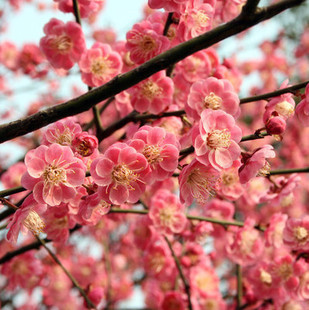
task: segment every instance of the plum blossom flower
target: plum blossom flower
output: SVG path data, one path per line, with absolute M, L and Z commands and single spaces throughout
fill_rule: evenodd
M 218 185 L 220 181 L 220 172 L 209 164 L 205 165 L 194 159 L 191 163 L 183 168 L 179 176 L 180 196 L 180 201 L 187 206 L 192 205 L 194 198 L 201 205 L 207 203 L 208 198 L 214 195 L 217 189 Z
M 161 310 L 172 310 L 170 309 L 184 310 L 186 309 L 186 305 L 184 301 L 183 295 L 179 292 L 175 291 L 170 291 L 165 294 L 164 298 L 160 307 Z
M 91 176 L 93 177 L 95 183 L 101 187 L 100 191 L 102 192 L 108 193 L 109 199 L 111 203 L 119 205 L 126 202 L 131 203 L 135 203 L 140 197 L 145 190 L 145 188 L 150 176 L 150 168 L 146 158 L 132 147 L 131 147 L 124 143 L 119 142 L 110 146 L 102 156 L 95 159 L 92 163 L 90 169 Z
M 72 199 L 76 193 L 76 188 L 84 182 L 86 167 L 82 161 L 75 157 L 70 147 L 57 144 L 52 144 L 49 146 L 42 145 L 35 149 L 30 151 L 26 154 L 25 161 L 27 171 L 22 178 L 22 185 L 26 188 L 33 191 L 34 199 L 39 203 L 45 203 L 51 206 L 59 205 L 62 202 L 67 202 Z
M 103 8 L 105 1 L 106 0 L 78 0 L 78 4 L 81 17 L 83 18 L 87 17 L 92 14 L 99 11 L 99 10 Z M 59 10 L 65 13 L 72 13 L 74 12 L 73 5 L 73 1 L 69 0 L 54 0 L 58 5 Z
M 307 251 L 309 248 L 309 216 L 303 216 L 305 217 L 299 219 L 295 218 L 289 218 L 286 222 L 285 229 L 284 227 L 283 234 L 283 238 L 284 244 L 288 245 L 291 249 L 296 250 Z
M 134 109 L 140 113 L 147 112 L 151 113 L 158 114 L 162 112 L 172 103 L 173 99 L 174 86 L 172 78 L 167 77 L 165 71 L 160 71 L 149 78 L 139 83 L 133 87 L 127 90 L 131 97 L 131 103 Z
M 163 128 L 157 127 L 143 126 L 135 133 L 133 138 L 127 143 L 145 156 L 150 166 L 152 175 L 152 182 L 159 180 L 163 180 L 171 176 L 177 167 L 178 165 L 178 161 L 180 145 L 175 136 L 175 135 L 166 132 Z
M 130 53 L 131 60 L 137 64 L 141 64 L 159 54 L 168 49 L 170 45 L 169 39 L 165 36 L 163 36 L 163 25 L 159 23 L 153 23 L 153 24 L 148 21 L 143 21 L 134 25 L 132 30 L 129 31 L 126 36 L 127 41 L 125 46 Z
M 122 66 L 122 60 L 120 54 L 112 49 L 110 45 L 96 42 L 91 49 L 87 50 L 81 57 L 79 64 L 82 74 L 82 78 L 83 82 L 89 86 L 94 87 L 99 86 L 107 82 L 121 72 Z
M 98 140 L 96 136 L 91 135 L 87 132 L 82 132 L 76 134 L 72 142 L 72 147 L 73 151 L 80 155 L 80 156 L 85 157 L 91 156 L 98 147 Z
M 266 125 L 267 122 L 271 117 L 274 113 L 279 116 L 286 120 L 290 117 L 294 115 L 294 112 L 295 102 L 293 98 L 293 94 L 291 93 L 286 93 L 274 98 L 273 98 L 269 101 L 265 107 L 265 112 L 263 116 L 263 120 Z M 282 89 L 288 87 L 288 80 L 286 80 L 281 84 L 280 89 Z
M 242 161 L 243 165 L 239 169 L 239 178 L 241 183 L 247 183 L 251 179 L 256 176 L 264 176 L 269 174 L 270 169 L 270 165 L 266 159 L 267 158 L 275 158 L 275 153 L 274 148 L 270 145 L 265 145 L 260 148 L 256 149 L 252 154 L 246 153 L 242 153 Z
M 244 188 L 240 182 L 238 173 L 238 169 L 241 164 L 239 160 L 236 160 L 231 167 L 226 169 L 222 169 L 220 177 L 221 181 L 219 184 L 217 192 L 219 195 L 227 199 L 232 201 L 236 200 L 243 195 L 244 191 Z
M 187 221 L 186 216 L 184 212 L 184 207 L 175 195 L 166 190 L 162 189 L 163 190 L 159 190 L 151 200 L 149 215 L 150 218 L 153 222 L 154 226 L 157 230 L 163 234 L 168 235 L 173 235 L 173 233 L 179 233 L 183 231 L 186 225 Z
M 181 12 L 178 29 L 178 34 L 182 41 L 186 41 L 195 37 L 211 29 L 214 10 L 213 6 L 208 3 L 201 3 L 200 1 L 192 0 L 188 0 L 181 9 Z
M 227 243 L 225 249 L 226 249 L 227 257 L 234 262 L 239 264 L 245 266 L 251 265 L 255 263 L 263 253 L 264 249 L 264 245 L 263 241 L 260 236 L 258 231 L 254 227 L 254 221 L 249 217 L 245 222 L 243 227 L 237 228 L 235 234 L 229 233 Z
M 178 12 L 182 3 L 184 3 L 188 0 L 148 0 L 148 4 L 150 8 L 154 9 L 158 9 L 162 8 L 170 12 Z
M 189 116 L 196 120 L 199 120 L 201 112 L 205 109 L 222 110 L 236 118 L 240 113 L 239 99 L 236 93 L 232 84 L 228 80 L 222 79 L 220 80 L 213 77 L 210 77 L 204 80 L 200 80 L 196 82 L 191 86 L 188 98 L 188 106 L 185 106 L 185 109 Z
M 309 84 L 307 84 L 305 91 L 305 97 L 299 103 L 296 108 L 296 114 L 302 125 L 308 127 L 309 125 Z
M 44 31 L 45 35 L 40 41 L 40 47 L 46 57 L 52 65 L 56 68 L 62 68 L 68 70 L 73 67 L 74 63 L 79 61 L 80 58 L 86 47 L 84 36 L 81 27 L 78 23 L 69 21 L 66 24 L 59 20 L 54 18 L 52 18 L 44 27 Z
M 242 135 L 241 129 L 235 124 L 235 120 L 232 116 L 221 110 L 213 110 L 207 109 L 202 112 L 200 121 L 198 126 L 193 129 L 192 136 L 193 143 L 197 160 L 206 165 L 210 163 L 213 167 L 219 170 L 231 167 L 233 164 L 234 160 L 238 159 L 241 152 L 238 142 L 240 142 Z
M 46 204 L 37 203 L 34 199 L 32 194 L 25 199 L 22 205 L 14 214 L 9 223 L 7 227 L 8 229 L 7 237 L 6 237 L 9 242 L 13 243 L 17 242 L 18 235 L 20 230 L 24 235 L 29 229 L 34 235 L 38 235 L 44 231 L 45 226 L 44 222 L 40 216 L 46 209 Z
M 54 124 L 50 125 L 44 133 L 42 139 L 41 144 L 48 145 L 55 143 L 65 146 L 71 146 L 72 142 L 76 135 L 82 132 L 82 130 L 81 126 L 77 123 L 76 123 L 72 117 L 68 117 L 68 118 L 63 119 L 54 123 Z

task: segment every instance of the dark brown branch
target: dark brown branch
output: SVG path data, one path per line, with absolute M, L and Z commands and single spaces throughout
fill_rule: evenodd
M 11 251 L 7 253 L 2 257 L 0 259 L 0 265 L 5 263 L 13 258 L 26 252 L 34 249 L 38 249 L 40 248 L 42 244 L 38 241 L 36 241 L 34 242 L 29 244 L 21 247 L 13 251 Z M 70 229 L 70 234 L 81 228 L 81 226 L 80 225 L 76 225 L 74 228 Z M 45 243 L 48 243 L 52 241 L 52 240 L 46 238 L 44 239 L 43 239 Z
M 188 306 L 189 310 L 193 310 L 191 299 L 190 286 L 188 281 L 185 277 L 179 260 L 175 253 L 169 240 L 166 236 L 164 236 L 166 243 L 167 243 L 172 255 L 179 273 L 181 279 L 184 285 L 185 290 L 188 300 Z
M 255 13 L 253 12 L 257 9 L 258 3 L 259 5 L 260 0 L 247 0 L 246 4 L 243 6 L 241 14 L 244 15 L 250 14 Z
M 305 81 L 305 82 L 300 83 L 286 88 L 280 89 L 276 91 L 263 94 L 246 98 L 240 99 L 240 104 L 243 104 L 256 101 L 263 100 L 264 100 L 278 96 L 279 96 L 286 93 L 292 93 L 300 89 L 305 88 L 309 81 Z
M 63 118 L 85 112 L 98 103 L 127 89 L 147 78 L 155 73 L 167 68 L 172 64 L 180 61 L 196 52 L 209 47 L 227 38 L 239 33 L 292 7 L 302 4 L 306 0 L 285 0 L 267 7 L 258 9 L 254 14 L 246 15 L 242 14 L 233 20 L 214 29 L 202 35 L 181 44 L 157 56 L 138 67 L 124 74 L 119 75 L 107 83 L 87 93 L 62 104 L 46 109 L 35 114 L 0 126 L 0 143 L 4 142 L 31 132 Z

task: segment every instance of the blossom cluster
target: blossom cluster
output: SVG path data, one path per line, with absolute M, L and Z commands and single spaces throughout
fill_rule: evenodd
M 4 282 L 9 296 L 20 290 L 28 294 L 21 309 L 39 309 L 32 297 L 33 290 L 40 287 L 42 293 L 40 303 L 51 309 L 86 309 L 90 306 L 73 290 L 71 281 L 62 270 L 67 269 L 79 286 L 98 309 L 111 307 L 116 309 L 120 303 L 133 295 L 135 286 L 141 284 L 146 308 L 163 310 L 242 309 L 307 309 L 309 305 L 309 247 L 308 178 L 293 171 L 308 172 L 308 168 L 309 83 L 303 92 L 289 92 L 289 76 L 295 75 L 301 64 L 305 66 L 306 31 L 294 54 L 298 63 L 291 67 L 281 55 L 283 42 L 264 42 L 260 47 L 262 59 L 243 62 L 234 58 L 223 59 L 217 46 L 201 50 L 163 69 L 160 62 L 163 52 L 173 53 L 173 47 L 197 37 L 238 16 L 246 0 L 148 0 L 143 19 L 128 30 L 124 41 L 118 41 L 113 30 L 93 27 L 96 15 L 103 9 L 105 0 L 54 0 L 53 8 L 73 17 L 77 3 L 82 20 L 91 28 L 93 44 L 87 47 L 90 36 L 78 20 L 65 22 L 53 17 L 44 27 L 44 35 L 38 44 L 25 44 L 20 50 L 10 41 L 0 42 L 0 64 L 15 76 L 22 73 L 33 79 L 49 82 L 49 92 L 34 102 L 26 113 L 31 114 L 52 104 L 51 112 L 61 101 L 59 80 L 74 73 L 74 66 L 78 68 L 80 81 L 94 95 L 114 84 L 111 98 L 99 103 L 92 110 L 51 122 L 46 128 L 14 141 L 27 150 L 23 160 L 12 165 L 1 173 L 1 183 L 10 196 L 1 200 L 0 219 L 6 225 L 6 238 L 0 239 L 0 287 Z M 281 94 L 269 94 L 266 101 L 240 100 L 242 81 L 254 70 L 260 74 L 260 88 L 251 88 L 252 95 L 280 90 Z M 63 265 L 54 263 L 42 249 L 36 252 L 28 244 L 35 241 L 34 237 L 46 238 Z M 137 83 L 134 78 L 145 71 L 146 62 L 155 60 L 161 69 Z M 280 84 L 274 77 L 277 71 L 287 78 Z M 74 108 L 74 101 L 60 105 L 64 109 Z M 30 249 L 15 255 L 15 250 L 25 245 Z M 126 89 L 117 86 L 117 80 L 126 83 Z M 77 97 L 83 91 L 75 87 L 73 91 Z M 7 90 L 0 76 L 0 90 Z M 88 94 L 79 97 L 89 104 Z M 284 168 L 292 168 L 286 174 Z

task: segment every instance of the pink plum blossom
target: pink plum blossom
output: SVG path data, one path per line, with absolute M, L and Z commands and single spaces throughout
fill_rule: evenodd
M 151 127 L 146 125 L 142 127 L 135 133 L 133 137 L 128 143 L 129 145 L 133 147 L 139 152 L 143 154 L 146 158 L 150 166 L 152 175 L 152 182 L 159 180 L 163 180 L 171 176 L 177 167 L 178 165 L 178 161 L 180 145 L 175 136 L 175 135 L 166 132 L 163 128 L 157 127 Z
M 45 203 L 51 206 L 59 205 L 62 202 L 69 202 L 76 193 L 76 188 L 84 183 L 86 168 L 84 164 L 80 159 L 75 157 L 70 147 L 57 144 L 52 144 L 49 146 L 42 145 L 26 153 L 25 162 L 28 171 L 22 176 L 22 185 L 26 188 L 33 191 L 34 199 L 39 203 Z
M 134 25 L 132 30 L 129 31 L 126 36 L 127 41 L 125 46 L 130 53 L 131 60 L 137 64 L 141 64 L 159 54 L 168 49 L 170 45 L 169 39 L 165 36 L 163 36 L 163 25 L 159 23 L 153 23 L 153 24 L 148 21 L 143 21 Z
M 83 18 L 87 17 L 95 12 L 98 12 L 104 6 L 105 0 L 79 0 L 77 1 L 81 17 Z M 74 13 L 73 5 L 73 1 L 69 0 L 54 0 L 59 6 L 59 10 L 65 13 Z
M 195 37 L 202 34 L 211 29 L 214 10 L 213 6 L 208 3 L 202 3 L 197 0 L 188 0 L 181 9 L 180 20 L 179 18 L 178 34 L 182 41 L 186 41 Z
M 240 113 L 239 99 L 236 93 L 232 84 L 228 80 L 222 79 L 220 80 L 213 77 L 210 77 L 205 80 L 200 80 L 196 82 L 191 86 L 188 98 L 188 106 L 184 107 L 189 116 L 198 121 L 200 118 L 201 112 L 205 109 L 222 110 L 236 118 Z
M 86 47 L 85 40 L 81 27 L 78 23 L 69 21 L 70 22 L 65 23 L 57 19 L 53 18 L 44 26 L 44 31 L 45 35 L 40 41 L 40 46 L 43 52 L 51 64 L 56 68 L 62 68 L 68 70 L 72 68 L 75 63 L 79 61 L 80 58 Z
M 309 216 L 305 216 L 302 218 L 289 218 L 286 222 L 285 229 L 284 227 L 283 234 L 283 239 L 284 243 L 292 249 L 294 250 L 307 251 L 309 250 Z
M 18 235 L 20 230 L 24 235 L 29 229 L 33 234 L 38 235 L 45 230 L 45 224 L 40 215 L 42 215 L 46 208 L 46 204 L 37 203 L 34 199 L 32 194 L 25 199 L 25 200 L 20 208 L 16 210 L 7 227 L 8 229 L 7 237 L 6 237 L 9 242 L 13 243 L 17 242 Z
M 92 48 L 83 53 L 79 62 L 79 66 L 81 70 L 82 74 L 82 78 L 83 82 L 89 86 L 94 87 L 99 86 L 107 82 L 121 72 L 122 66 L 122 60 L 120 54 L 112 49 L 110 45 L 97 42 L 92 46 Z
M 206 165 L 210 163 L 213 167 L 219 170 L 231 167 L 233 164 L 234 160 L 238 159 L 241 151 L 238 142 L 240 142 L 242 135 L 241 129 L 235 124 L 235 120 L 232 116 L 221 110 L 213 110 L 207 109 L 202 112 L 200 121 L 198 126 L 193 129 L 192 136 L 193 143 L 197 160 Z
M 76 135 L 82 132 L 82 129 L 80 125 L 74 121 L 74 118 L 70 117 L 69 117 L 56 122 L 48 127 L 44 133 L 42 139 L 41 144 L 45 145 L 49 145 L 55 143 L 65 146 L 71 146 L 72 142 Z
M 101 187 L 100 191 L 108 193 L 110 202 L 114 204 L 121 204 L 125 202 L 131 203 L 135 203 L 140 197 L 145 190 L 148 181 L 150 176 L 150 168 L 145 156 L 138 152 L 133 148 L 124 143 L 118 143 L 114 144 L 107 149 L 103 155 L 97 158 L 92 162 L 90 170 L 91 175 L 95 183 Z
M 256 176 L 264 176 L 269 174 L 270 169 L 270 165 L 266 159 L 267 158 L 275 158 L 275 153 L 274 148 L 270 145 L 265 145 L 260 148 L 256 149 L 252 154 L 246 153 L 242 153 L 242 165 L 239 169 L 239 178 L 241 183 L 247 183 L 251 179 Z
M 229 233 L 227 243 L 225 247 L 228 258 L 232 260 L 233 262 L 241 265 L 242 266 L 247 266 L 252 265 L 258 261 L 259 257 L 263 254 L 264 248 L 264 243 L 262 239 L 258 230 L 254 228 L 254 222 L 251 218 L 247 218 L 245 222 L 243 227 L 237 228 L 235 234 Z
M 308 127 L 309 125 L 309 84 L 307 84 L 305 91 L 305 96 L 299 103 L 296 108 L 296 114 L 302 125 Z
M 98 147 L 98 140 L 96 136 L 92 135 L 91 135 L 87 132 L 82 132 L 76 134 L 72 142 L 72 147 L 73 151 L 80 155 L 80 156 L 85 157 L 91 156 Z
M 178 63 L 175 68 L 175 73 L 183 78 L 177 84 L 185 84 L 185 80 L 190 83 L 193 83 L 199 80 L 208 78 L 211 73 L 212 67 L 212 60 L 209 56 L 209 50 L 202 50 L 191 55 L 187 57 L 183 60 Z M 187 88 L 181 88 L 180 91 L 186 94 L 182 94 L 188 96 L 188 91 L 183 91 Z
M 232 201 L 236 200 L 242 196 L 244 192 L 244 188 L 240 182 L 238 173 L 238 169 L 241 164 L 240 161 L 236 160 L 231 167 L 226 169 L 222 169 L 220 177 L 221 181 L 218 186 L 217 193 L 221 196 L 227 199 Z
M 215 195 L 218 185 L 220 181 L 220 172 L 209 164 L 205 165 L 194 159 L 191 163 L 183 168 L 179 176 L 180 196 L 180 201 L 187 206 L 191 205 L 195 199 L 201 206 L 207 203 L 208 198 Z
M 154 9 L 158 9 L 162 8 L 170 12 L 178 12 L 180 8 L 181 4 L 185 3 L 188 0 L 148 0 L 148 4 L 150 8 Z
M 291 93 L 286 93 L 274 98 L 273 98 L 269 101 L 265 107 L 265 112 L 263 116 L 263 120 L 266 124 L 275 111 L 277 115 L 287 120 L 290 117 L 294 115 L 294 112 L 295 102 L 293 98 L 293 94 Z M 282 89 L 288 87 L 288 80 L 286 80 L 281 84 L 280 89 Z
M 181 233 L 184 229 L 186 225 L 187 221 L 186 216 L 184 212 L 184 207 L 175 195 L 166 190 L 163 189 L 158 191 L 154 197 L 151 200 L 149 216 L 152 221 L 155 228 L 157 230 L 163 234 L 168 235 L 173 235 L 173 233 Z
M 131 99 L 131 103 L 134 109 L 140 113 L 147 112 L 155 114 L 158 114 L 162 112 L 172 103 L 173 99 L 174 86 L 173 81 L 170 77 L 167 77 L 165 71 L 160 71 L 149 78 L 128 89 L 127 91 L 130 95 Z

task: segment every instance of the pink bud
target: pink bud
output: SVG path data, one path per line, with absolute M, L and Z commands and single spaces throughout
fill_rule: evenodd
M 273 135 L 278 135 L 282 134 L 285 130 L 286 126 L 286 122 L 282 117 L 278 116 L 273 116 L 275 117 L 272 117 L 267 121 L 265 126 L 268 134 Z

